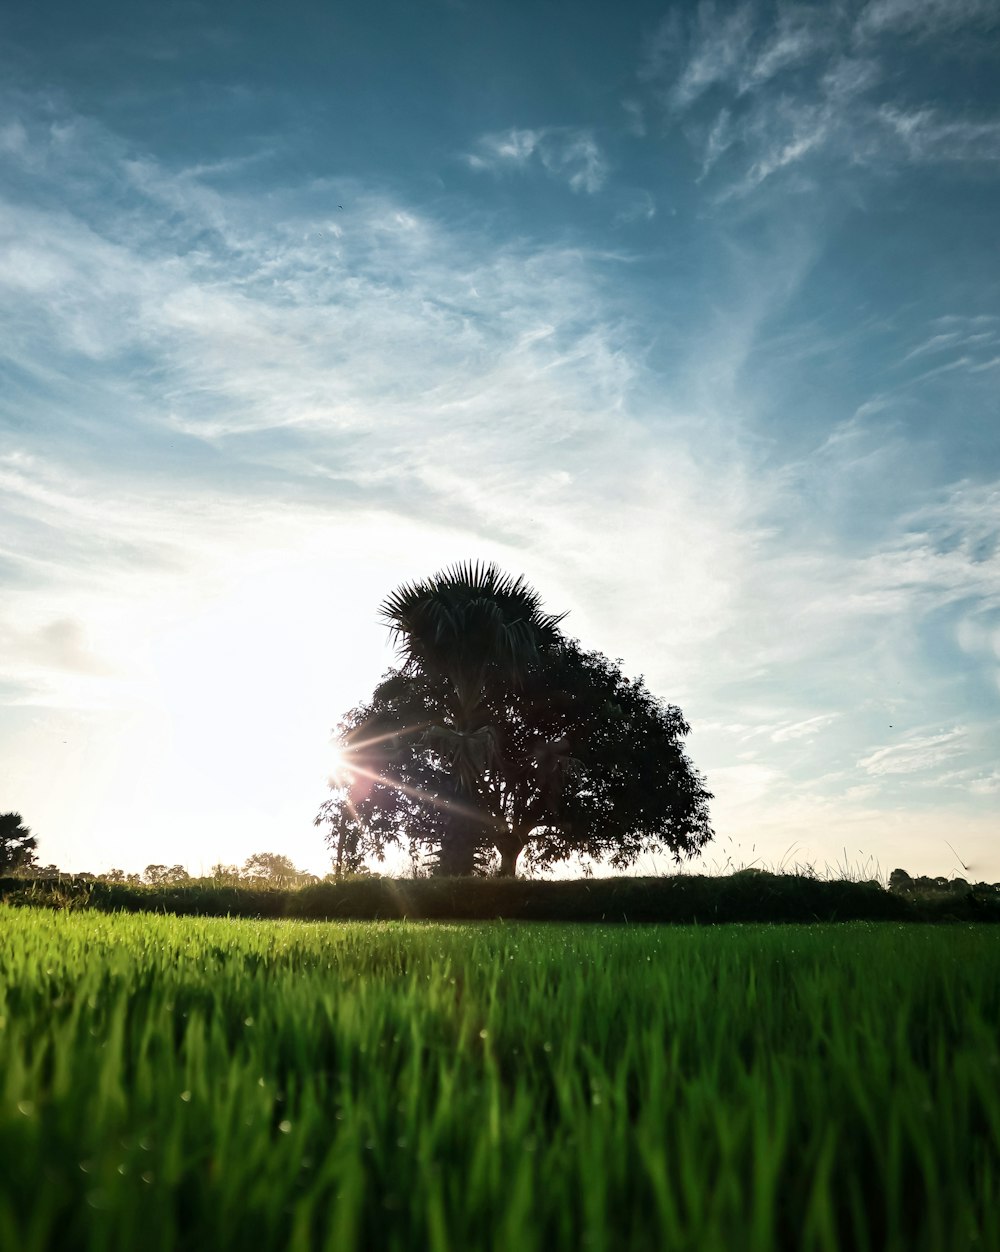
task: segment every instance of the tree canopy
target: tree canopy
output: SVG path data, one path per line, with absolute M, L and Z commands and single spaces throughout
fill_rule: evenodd
M 338 728 L 341 768 L 332 797 L 322 806 L 316 822 L 328 822 L 338 873 L 358 868 L 369 855 L 381 860 L 390 846 L 407 848 L 415 864 L 429 859 L 437 872 L 465 874 L 494 868 L 512 875 L 523 853 L 541 869 L 578 854 L 625 869 L 646 852 L 668 852 L 678 860 L 697 851 L 712 837 L 708 811 L 709 794 L 682 747 L 689 728 L 679 709 L 656 698 L 640 679 L 628 679 L 617 664 L 563 636 L 556 616 L 543 613 L 537 592 L 490 566 L 454 566 L 424 583 L 404 586 L 383 604 L 383 614 L 399 646 L 401 663 L 383 677 L 369 700 L 349 712 Z
M 142 879 L 146 884 L 153 886 L 174 886 L 182 884 L 191 880 L 189 873 L 183 865 L 177 864 L 170 866 L 160 864 L 148 864 L 143 872 Z
M 15 873 L 33 870 L 36 865 L 35 851 L 37 847 L 37 839 L 24 824 L 20 813 L 10 812 L 0 814 L 0 873 Z
M 296 868 L 291 859 L 283 854 L 265 851 L 256 853 L 247 858 L 241 871 L 237 871 L 237 876 L 245 880 L 261 882 L 280 887 L 300 886 L 316 880 L 315 876 Z M 223 870 L 227 867 L 213 867 Z

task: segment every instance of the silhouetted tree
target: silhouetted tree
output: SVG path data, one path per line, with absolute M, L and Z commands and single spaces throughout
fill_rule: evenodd
M 242 871 L 242 876 L 247 879 L 263 881 L 275 886 L 284 887 L 299 886 L 315 880 L 314 876 L 305 871 L 298 870 L 286 855 L 269 852 L 260 852 L 252 855 L 245 861 Z
M 35 852 L 37 845 L 37 839 L 24 824 L 20 813 L 10 812 L 0 815 L 0 873 L 21 873 L 30 872 L 37 868 Z
M 241 872 L 239 867 L 234 864 L 218 863 L 213 864 L 209 873 L 209 877 L 217 881 L 231 885 L 237 883 L 241 877 Z
M 435 849 L 439 872 L 452 874 L 471 874 L 484 850 L 493 842 L 488 835 L 494 819 L 485 797 L 485 780 L 499 768 L 495 706 L 520 686 L 530 666 L 557 642 L 559 617 L 543 612 L 539 595 L 522 579 L 503 574 L 496 565 L 457 564 L 425 580 L 401 586 L 385 600 L 380 611 L 403 660 L 401 672 L 405 678 L 433 686 L 437 698 L 418 730 L 424 747 L 450 772 L 451 785 L 440 816 L 441 830 Z
M 339 880 L 346 874 L 356 874 L 364 869 L 364 854 L 360 846 L 360 834 L 357 823 L 348 807 L 328 801 L 322 808 L 314 824 L 321 825 L 328 821 L 331 828 L 327 836 L 327 842 L 333 853 L 334 872 L 332 876 L 334 880 Z
M 141 885 L 142 879 L 138 873 L 129 873 L 120 868 L 112 868 L 98 875 L 98 880 L 114 884 L 137 886 Z M 166 867 L 147 867 L 157 869 L 163 869 Z
M 145 883 L 155 886 L 165 886 L 178 885 L 190 881 L 190 876 L 185 868 L 178 864 L 171 866 L 152 864 L 146 867 L 142 876 Z
M 655 698 L 640 680 L 627 679 L 615 663 L 562 637 L 555 618 L 545 618 L 535 646 L 518 653 L 517 665 L 472 664 L 476 649 L 465 644 L 467 678 L 460 703 L 445 654 L 435 665 L 407 659 L 383 678 L 369 702 L 351 711 L 338 728 L 344 771 L 316 820 L 331 822 L 330 845 L 357 859 L 371 854 L 381 859 L 390 844 L 424 849 L 436 857 L 440 870 L 470 872 L 474 865 L 463 846 L 461 858 L 441 855 L 455 837 L 455 813 L 462 819 L 461 832 L 474 832 L 480 866 L 490 853 L 501 874 L 512 875 L 525 848 L 534 865 L 544 869 L 577 853 L 626 869 L 645 852 L 669 852 L 678 860 L 699 850 L 712 836 L 708 813 L 709 794 L 681 744 L 689 729 L 679 709 Z M 457 638 L 462 614 L 445 612 L 441 638 Z M 433 618 L 426 629 L 434 640 Z

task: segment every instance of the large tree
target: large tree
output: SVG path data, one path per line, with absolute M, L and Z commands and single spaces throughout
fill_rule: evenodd
M 403 585 L 387 598 L 380 610 L 402 659 L 401 676 L 420 687 L 434 690 L 435 697 L 413 728 L 424 752 L 448 771 L 450 786 L 437 796 L 441 828 L 436 854 L 439 871 L 451 874 L 471 874 L 480 858 L 494 817 L 488 783 L 502 771 L 496 706 L 522 687 L 529 670 L 559 643 L 558 617 L 542 611 L 540 596 L 522 579 L 503 574 L 495 564 L 456 564 L 425 580 Z
M 700 849 L 712 836 L 708 813 L 709 794 L 682 747 L 689 728 L 678 708 L 659 700 L 600 653 L 588 652 L 559 633 L 558 618 L 542 614 L 536 595 L 516 580 L 533 613 L 532 626 L 512 632 L 523 646 L 504 650 L 487 634 L 488 649 L 462 634 L 462 614 L 445 615 L 440 648 L 429 663 L 427 652 L 407 647 L 402 665 L 385 675 L 369 701 L 348 713 L 338 729 L 342 767 L 331 797 L 316 820 L 329 821 L 339 869 L 353 868 L 367 856 L 381 858 L 390 845 L 407 847 L 416 861 L 429 852 L 440 873 L 468 873 L 495 863 L 501 874 L 512 875 L 524 851 L 537 867 L 548 867 L 577 853 L 626 869 L 645 852 L 670 852 L 677 860 Z M 470 570 L 445 571 L 452 584 Z M 490 620 L 485 605 L 468 617 Z M 448 587 L 460 606 L 469 599 Z M 479 578 L 479 600 L 490 599 Z
M 21 814 L 14 812 L 0 814 L 0 873 L 13 873 L 29 871 L 37 867 L 35 852 L 37 846 L 37 839 L 23 823 Z

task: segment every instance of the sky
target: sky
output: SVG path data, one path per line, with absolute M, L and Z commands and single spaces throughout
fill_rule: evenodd
M 313 820 L 333 764 L 330 731 L 394 659 L 377 608 L 395 586 L 461 559 L 490 559 L 531 581 L 574 638 L 617 659 L 690 720 L 689 753 L 713 792 L 714 842 L 690 869 L 752 864 L 1000 879 L 1000 432 L 1000 12 L 994 0 L 878 0 L 806 4 L 451 2 L 33 3 L 7 0 L 0 12 L 0 811 L 18 810 L 40 839 L 39 859 L 78 871 L 182 862 L 192 873 L 272 849 L 321 874 L 330 860 Z M 635 872 L 664 872 L 670 859 L 645 858 Z

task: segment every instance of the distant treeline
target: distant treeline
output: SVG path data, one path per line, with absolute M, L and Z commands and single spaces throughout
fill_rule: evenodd
M 115 868 L 96 874 L 87 872 L 65 873 L 55 864 L 43 866 L 31 863 L 17 869 L 17 876 L 21 878 L 114 884 L 132 887 L 152 887 L 156 888 L 211 884 L 215 886 L 235 886 L 241 884 L 282 888 L 293 888 L 330 880 L 334 875 L 329 875 L 323 880 L 307 871 L 297 869 L 286 855 L 270 852 L 260 852 L 252 855 L 241 865 L 216 863 L 204 878 L 192 876 L 183 865 L 148 864 L 141 873 Z
M 0 878 L 0 900 L 21 906 L 264 918 L 384 920 L 400 919 L 674 923 L 884 921 L 1000 921 L 1000 884 L 969 884 L 963 880 L 916 878 L 894 870 L 888 891 L 876 881 L 823 880 L 809 875 L 777 874 L 751 869 L 720 877 L 683 874 L 654 878 L 617 878 L 550 881 L 490 878 L 442 878 L 398 879 L 369 876 L 306 884 L 292 888 L 206 879 L 145 885 L 76 877 Z

